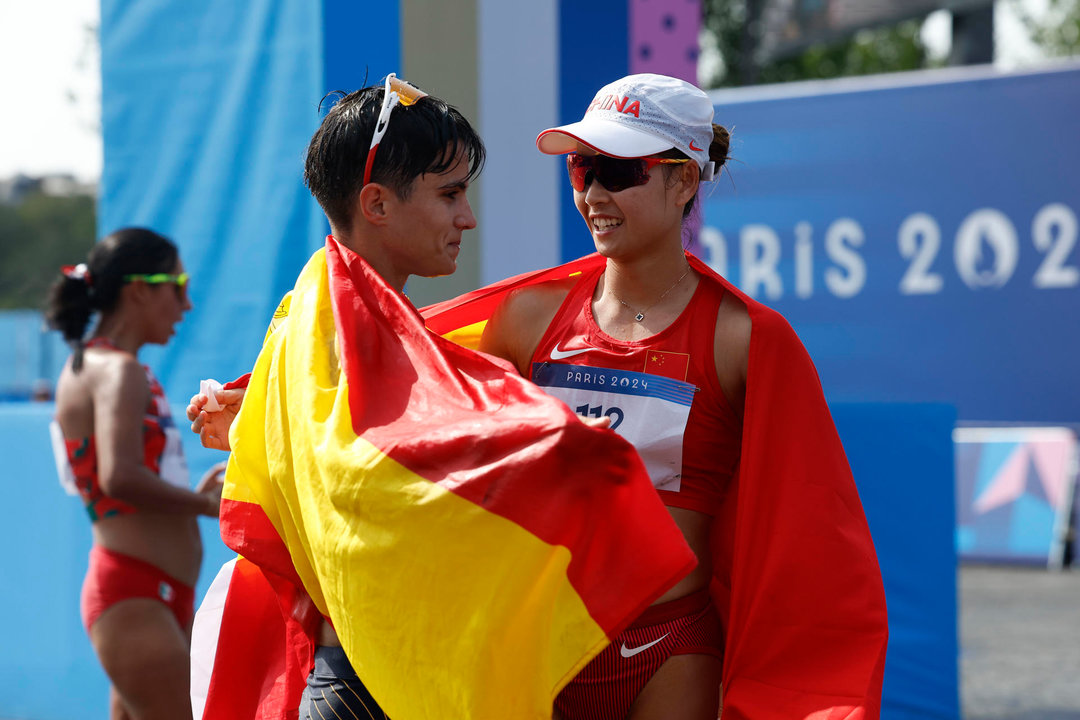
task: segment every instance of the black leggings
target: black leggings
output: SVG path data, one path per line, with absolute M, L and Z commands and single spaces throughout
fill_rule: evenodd
M 388 720 L 386 715 L 357 676 L 341 647 L 317 646 L 314 655 L 314 667 L 307 680 L 307 685 L 300 706 L 299 720 L 378 720 Z

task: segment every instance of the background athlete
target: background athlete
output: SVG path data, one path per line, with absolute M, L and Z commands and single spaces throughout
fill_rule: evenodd
M 92 523 L 93 545 L 82 593 L 82 618 L 96 652 L 111 682 L 111 718 L 191 719 L 189 692 L 189 647 L 195 585 L 203 556 L 196 516 L 217 517 L 221 493 L 220 467 L 210 471 L 194 493 L 188 489 L 188 472 L 166 398 L 154 376 L 136 358 L 143 344 L 165 344 L 191 304 L 186 293 L 187 278 L 174 243 L 148 229 L 126 228 L 109 235 L 94 247 L 85 263 L 68 269 L 51 289 L 47 318 L 74 349 L 58 380 L 54 437 L 59 457 L 66 460 Z M 101 315 L 89 339 L 83 339 L 93 314 Z

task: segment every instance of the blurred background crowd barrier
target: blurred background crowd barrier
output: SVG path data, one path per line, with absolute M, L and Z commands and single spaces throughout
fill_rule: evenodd
M 718 122 L 733 129 L 732 163 L 704 198 L 689 247 L 743 290 L 785 313 L 814 357 L 855 474 L 885 575 L 891 631 L 882 718 L 959 718 L 956 564 L 959 557 L 1067 566 L 1075 523 L 1076 446 L 1080 393 L 1073 360 L 1079 353 L 1080 252 L 1076 250 L 1080 201 L 1080 63 L 1003 73 L 987 65 L 711 91 Z M 703 11 L 717 2 L 651 3 L 641 0 L 502 2 L 248 0 L 224 5 L 203 0 L 102 0 L 102 109 L 105 161 L 97 209 L 98 237 L 122 225 L 147 225 L 177 240 L 190 274 L 193 309 L 169 347 L 145 352 L 178 414 L 202 377 L 233 378 L 251 367 L 276 302 L 328 230 L 302 183 L 302 156 L 327 91 L 356 89 L 393 72 L 456 104 L 478 127 L 489 148 L 488 166 L 470 195 L 480 226 L 467 235 L 454 277 L 410 282 L 407 292 L 420 306 L 511 275 L 591 252 L 590 237 L 573 207 L 561 161 L 537 153 L 532 142 L 542 128 L 579 119 L 597 87 L 630 72 L 661 72 L 696 81 Z M 90 541 L 82 508 L 58 487 L 48 439 L 49 395 L 68 351 L 54 334 L 42 334 L 39 312 L 0 312 L 0 448 L 12 511 L 3 527 L 5 589 L 0 608 L 9 622 L 0 659 L 0 716 L 40 719 L 106 717 L 107 685 L 78 620 L 78 594 Z M 848 32 L 854 3 L 761 2 L 745 3 L 760 28 L 797 27 L 799 33 L 759 37 L 726 62 L 745 78 L 769 80 L 779 58 Z M 893 20 L 954 6 L 953 52 L 986 62 L 977 31 L 991 2 L 873 4 L 894 9 Z M 229 553 L 205 521 L 207 553 L 199 595 Z M 194 476 L 220 457 L 184 438 Z M 830 27 L 809 6 L 835 5 Z

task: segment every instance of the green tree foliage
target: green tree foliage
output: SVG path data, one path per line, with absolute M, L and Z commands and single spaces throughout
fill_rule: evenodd
M 1080 0 L 1049 0 L 1047 11 L 1042 17 L 1036 17 L 1022 0 L 1010 0 L 1010 7 L 1025 27 L 1033 42 L 1051 56 L 1070 56 L 1080 54 Z
M 710 77 L 704 80 L 705 87 L 715 87 L 739 85 L 742 78 L 746 76 L 745 62 L 741 51 L 746 40 L 744 30 L 747 14 L 746 3 L 742 0 L 703 0 L 703 29 L 705 33 L 704 44 L 709 45 L 718 53 L 722 62 L 722 67 Z
M 709 87 L 736 86 L 751 83 L 772 83 L 812 79 L 822 79 L 919 69 L 933 66 L 920 37 L 921 20 L 911 20 L 891 26 L 861 31 L 845 40 L 826 45 L 814 45 L 797 56 L 776 60 L 759 67 L 748 67 L 747 48 L 755 42 L 756 22 L 747 27 L 747 0 L 704 0 L 704 27 L 723 60 L 723 67 L 705 82 Z
M 799 79 L 817 79 L 874 74 L 920 69 L 928 66 L 927 55 L 919 35 L 921 21 L 908 21 L 895 26 L 861 31 L 846 41 L 830 45 L 813 46 L 797 57 L 771 63 L 760 70 L 760 82 L 783 82 Z
M 44 307 L 48 288 L 56 278 L 62 265 L 82 263 L 96 239 L 95 200 L 87 196 L 58 197 L 34 192 L 15 205 L 0 205 L 0 309 L 27 308 L 40 309 Z

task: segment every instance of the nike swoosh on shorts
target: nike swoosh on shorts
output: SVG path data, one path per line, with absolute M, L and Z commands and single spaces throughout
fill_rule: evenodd
M 632 648 L 627 648 L 624 642 L 620 648 L 620 655 L 624 658 L 629 658 L 657 644 L 671 633 L 665 633 L 663 636 L 649 643 Z

